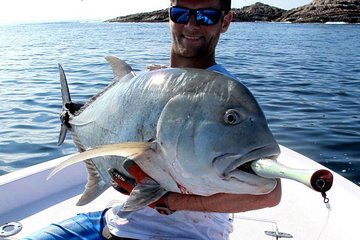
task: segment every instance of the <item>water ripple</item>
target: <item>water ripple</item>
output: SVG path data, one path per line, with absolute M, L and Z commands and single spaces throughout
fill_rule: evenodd
M 360 102 L 360 40 L 360 29 L 358 25 L 282 24 L 252 23 L 234 23 L 222 37 L 217 51 L 218 61 L 239 78 L 254 94 L 263 108 L 268 120 L 270 127 L 279 143 L 291 148 L 327 166 L 360 185 Z M 168 24 L 75 23 L 34 24 L 7 26 L 0 26 L 0 49 L 2 56 L 0 67 L 0 175 L 76 151 L 69 135 L 62 147 L 56 146 L 60 124 L 61 98 L 57 64 L 61 63 L 66 71 L 73 100 L 77 102 L 84 102 L 112 81 L 112 73 L 110 67 L 104 60 L 104 56 L 115 55 L 126 61 L 137 71 L 144 70 L 146 65 L 154 63 L 167 64 L 170 47 L 170 35 Z

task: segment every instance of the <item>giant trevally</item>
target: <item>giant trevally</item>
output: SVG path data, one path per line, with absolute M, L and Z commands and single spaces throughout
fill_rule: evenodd
M 89 175 L 86 189 L 77 205 L 83 205 L 93 200 L 111 185 L 111 178 L 108 173 L 108 168 L 114 168 L 127 176 L 127 173 L 123 166 L 125 160 L 130 157 L 142 170 L 156 181 L 155 185 L 135 187 L 142 190 L 129 196 L 128 210 L 138 209 L 156 200 L 168 191 L 208 196 L 217 193 L 250 194 L 265 194 L 271 192 L 277 184 L 275 179 L 262 178 L 245 170 L 253 161 L 262 158 L 276 159 L 280 152 L 279 147 L 268 127 L 266 119 L 257 101 L 248 89 L 238 81 L 216 72 L 198 69 L 171 68 L 141 73 L 136 76 L 129 65 L 114 57 L 107 57 L 115 76 L 112 83 L 82 106 L 71 102 L 64 72 L 60 69 L 64 104 L 63 121 L 63 129 L 60 139 L 60 143 L 64 138 L 64 128 L 69 129 L 78 148 L 85 152 L 72 158 L 58 166 L 53 173 L 70 164 L 85 159 Z

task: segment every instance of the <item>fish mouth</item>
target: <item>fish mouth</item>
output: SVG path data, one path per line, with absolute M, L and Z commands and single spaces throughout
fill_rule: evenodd
M 237 178 L 238 174 L 242 174 L 253 175 L 260 177 L 254 173 L 251 167 L 252 162 L 257 160 L 266 158 L 267 159 L 271 159 L 275 161 L 280 153 L 279 147 L 276 144 L 276 148 L 274 145 L 269 145 L 269 146 L 258 148 L 251 151 L 245 154 L 235 154 L 229 153 L 223 154 L 217 157 L 213 161 L 213 165 L 218 175 L 225 180 L 232 178 Z

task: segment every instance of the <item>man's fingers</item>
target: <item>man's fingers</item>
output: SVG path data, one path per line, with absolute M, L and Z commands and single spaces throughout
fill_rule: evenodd
M 147 69 L 151 71 L 155 70 L 164 69 L 162 68 L 167 68 L 167 66 L 166 65 L 154 64 L 150 64 L 152 65 L 148 65 L 147 68 Z

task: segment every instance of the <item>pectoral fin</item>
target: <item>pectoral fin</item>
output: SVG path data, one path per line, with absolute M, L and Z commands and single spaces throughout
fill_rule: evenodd
M 152 203 L 156 201 L 164 195 L 167 191 L 163 188 L 154 180 L 150 178 L 146 178 L 139 184 L 133 189 L 129 197 L 122 207 L 121 211 L 129 212 L 130 211 L 135 211 L 147 206 Z
M 54 175 L 61 170 L 73 164 L 89 159 L 102 156 L 118 156 L 125 157 L 130 159 L 134 159 L 138 156 L 143 155 L 147 151 L 155 151 L 157 143 L 155 142 L 150 143 L 140 142 L 129 142 L 125 143 L 121 143 L 105 145 L 84 151 L 73 156 L 61 163 L 50 173 L 47 179 L 51 178 Z

